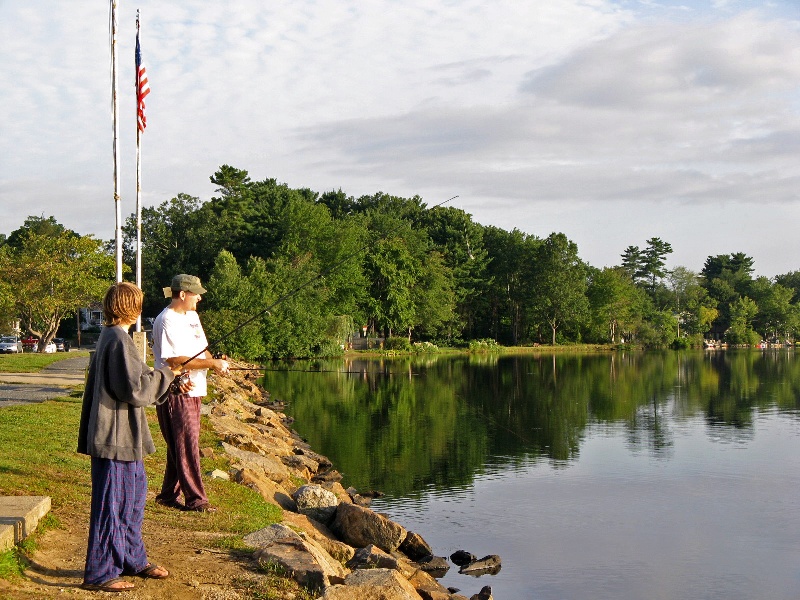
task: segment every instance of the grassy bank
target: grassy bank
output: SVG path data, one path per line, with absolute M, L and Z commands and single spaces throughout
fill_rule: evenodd
M 530 354 L 607 352 L 615 350 L 615 346 L 608 344 L 577 344 L 521 346 L 507 346 L 495 345 L 490 348 L 478 350 L 472 350 L 465 348 L 439 347 L 437 351 L 429 353 L 433 355 L 463 355 L 492 353 L 501 354 Z M 393 350 L 369 349 L 367 350 L 348 350 L 345 354 L 345 358 L 368 357 L 404 356 L 429 355 L 425 353 L 407 352 L 401 352 Z
M 81 392 L 76 391 L 72 395 L 37 404 L 7 407 L 0 410 L 0 495 L 51 496 L 52 510 L 40 526 L 39 531 L 20 548 L 0 554 L 0 578 L 19 578 L 44 528 L 63 528 L 63 523 L 72 523 L 75 536 L 84 537 L 88 532 L 88 511 L 91 491 L 89 457 L 75 453 L 81 408 Z M 206 478 L 206 487 L 210 501 L 221 509 L 217 514 L 187 513 L 164 508 L 148 501 L 144 521 L 155 528 L 172 531 L 174 535 L 180 535 L 180 531 L 209 532 L 213 545 L 225 553 L 232 550 L 240 553 L 242 535 L 281 521 L 282 511 L 250 489 L 232 482 Z M 151 493 L 161 487 L 166 454 L 154 411 L 148 408 L 148 417 L 157 452 L 144 460 Z M 201 435 L 201 446 L 215 449 L 214 456 L 202 459 L 202 469 L 205 474 L 214 469 L 229 470 L 229 460 L 220 448 L 220 441 L 204 417 Z M 262 590 L 249 590 L 245 596 L 256 598 L 271 598 Z M 286 582 L 276 582 L 274 586 L 284 586 Z
M 4 354 L 0 355 L 0 372 L 13 373 L 34 373 L 55 362 L 69 358 L 73 358 L 83 356 L 88 356 L 88 351 L 79 351 L 77 352 L 55 353 L 48 354 L 30 353 Z

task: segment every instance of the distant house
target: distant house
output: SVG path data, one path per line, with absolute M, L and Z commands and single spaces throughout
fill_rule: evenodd
M 92 305 L 80 309 L 80 327 L 81 331 L 86 331 L 93 328 L 97 328 L 101 327 L 103 322 L 102 307 L 100 303 L 93 303 Z

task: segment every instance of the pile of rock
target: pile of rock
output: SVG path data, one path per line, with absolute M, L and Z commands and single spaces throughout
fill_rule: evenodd
M 445 574 L 450 565 L 445 558 L 434 556 L 430 547 L 421 536 L 369 508 L 371 494 L 358 494 L 354 489 L 345 490 L 340 481 L 342 477 L 327 458 L 314 452 L 288 425 L 286 416 L 268 408 L 268 396 L 252 380 L 235 372 L 232 378 L 213 378 L 216 396 L 210 407 L 209 418 L 233 464 L 233 480 L 256 490 L 266 499 L 284 509 L 283 522 L 245 536 L 245 543 L 257 549 L 256 556 L 261 563 L 293 578 L 306 587 L 316 591 L 326 600 L 380 598 L 386 600 L 468 600 L 454 590 L 443 587 L 436 578 Z M 495 573 L 501 568 L 498 556 L 479 560 L 465 552 L 460 572 L 474 574 Z M 492 589 L 486 586 L 469 600 L 490 600 Z

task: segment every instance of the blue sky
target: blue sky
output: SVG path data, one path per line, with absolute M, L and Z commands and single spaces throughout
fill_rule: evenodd
M 579 0 L 523 1 L 283 1 L 231 0 L 227 2 L 118 0 L 122 203 L 126 216 L 135 210 L 135 122 L 133 60 L 136 8 L 141 9 L 143 54 L 151 85 L 142 151 L 143 203 L 152 206 L 183 192 L 208 200 L 215 192 L 209 178 L 222 163 L 248 170 L 254 180 L 268 178 L 322 192 L 340 188 L 354 196 L 382 191 L 403 196 L 419 195 L 431 205 L 458 194 L 454 205 L 471 213 L 476 221 L 543 237 L 560 230 L 577 243 L 582 258 L 596 267 L 617 264 L 624 249 L 658 235 L 674 247 L 668 265 L 700 270 L 707 255 L 742 251 L 754 257 L 756 273 L 771 276 L 800 268 L 800 242 L 794 232 L 800 211 L 800 3 L 726 0 L 683 2 Z M 114 228 L 108 3 L 43 0 L 0 0 L 0 54 L 7 83 L 0 91 L 0 232 L 8 234 L 29 215 L 51 216 L 76 231 L 110 239 Z

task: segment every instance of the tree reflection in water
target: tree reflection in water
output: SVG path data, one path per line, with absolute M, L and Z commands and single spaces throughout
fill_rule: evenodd
M 589 354 L 496 354 L 318 361 L 291 365 L 291 370 L 266 372 L 265 387 L 277 398 L 288 401 L 287 413 L 296 418 L 295 427 L 318 450 L 328 455 L 350 484 L 361 489 L 379 489 L 398 495 L 413 495 L 429 488 L 466 486 L 492 465 L 508 468 L 545 460 L 558 467 L 577 459 L 588 428 L 624 428 L 629 450 L 662 459 L 671 455 L 676 427 L 701 415 L 713 440 L 732 442 L 747 440 L 758 411 L 774 410 L 795 414 L 800 390 L 800 363 L 792 350 L 745 351 L 733 350 L 705 352 L 624 352 Z M 323 372 L 306 373 L 307 368 Z

